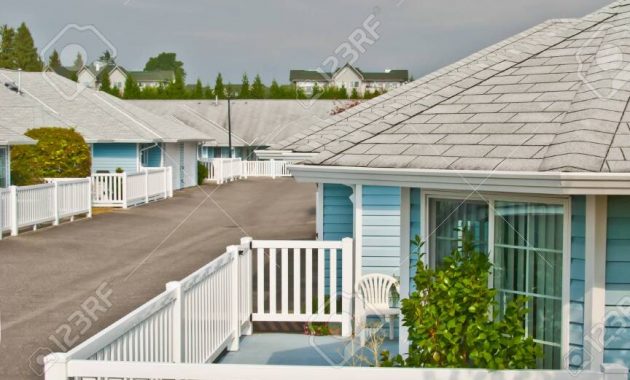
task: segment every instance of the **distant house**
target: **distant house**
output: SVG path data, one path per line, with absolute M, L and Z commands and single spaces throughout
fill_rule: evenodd
M 409 81 L 409 75 L 408 70 L 386 70 L 383 72 L 365 72 L 349 64 L 348 63 L 334 72 L 330 73 L 322 72 L 315 70 L 290 70 L 290 82 L 302 89 L 308 95 L 312 94 L 315 84 L 320 88 L 332 86 L 339 88 L 345 87 L 349 95 L 355 88 L 360 96 L 376 91 L 383 92 L 397 88 Z
M 0 189 L 10 185 L 10 146 L 34 144 L 36 142 L 28 137 L 7 127 L 0 123 Z
M 75 80 L 75 79 L 77 75 L 78 71 L 75 67 L 61 66 L 55 67 L 47 66 L 46 68 L 46 72 L 53 72 L 64 77 L 68 79 Z
M 118 98 L 105 93 L 86 88 L 71 100 L 61 95 L 53 88 L 69 92 L 76 89 L 77 83 L 53 74 L 46 78 L 39 73 L 21 72 L 21 86 L 23 90 L 20 94 L 5 85 L 0 86 L 0 125 L 10 125 L 12 129 L 20 134 L 24 133 L 29 129 L 47 126 L 75 128 L 92 147 L 92 173 L 113 173 L 119 170 L 129 173 L 134 173 L 145 167 L 156 167 L 169 166 L 173 167 L 173 186 L 176 189 L 197 185 L 197 154 L 199 145 L 213 141 L 211 137 L 174 119 L 161 117 Z M 0 83 L 17 83 L 18 72 L 0 69 Z M 54 87 L 50 84 L 50 80 L 54 81 Z
M 340 102 L 328 100 L 318 100 L 307 106 L 296 100 L 231 100 L 232 140 L 233 153 L 229 151 L 228 134 L 227 101 L 197 100 L 133 100 L 129 103 L 152 112 L 177 121 L 210 136 L 213 139 L 200 146 L 199 158 L 204 159 L 235 157 L 252 160 L 256 158 L 255 150 L 264 149 L 303 130 L 308 126 L 330 117 L 330 113 Z
M 86 66 L 79 70 L 77 76 L 79 82 L 87 87 L 96 89 L 100 88 L 102 75 L 107 71 L 112 88 L 118 88 L 121 93 L 123 93 L 126 80 L 128 76 L 131 76 L 140 88 L 164 86 L 175 81 L 175 75 L 174 71 L 165 70 L 149 71 L 130 71 L 119 65 L 97 61 L 90 65 Z

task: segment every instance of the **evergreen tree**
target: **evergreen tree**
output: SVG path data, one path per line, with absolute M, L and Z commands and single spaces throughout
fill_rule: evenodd
M 48 66 L 53 69 L 57 69 L 61 67 L 62 65 L 58 52 L 55 50 L 53 50 L 53 51 L 49 58 Z
M 262 99 L 266 96 L 265 95 L 264 87 L 262 83 L 261 77 L 257 74 L 252 85 L 251 92 L 251 98 L 254 99 Z
M 205 89 L 204 93 L 204 97 L 207 99 L 214 99 L 215 96 L 214 93 L 213 89 L 208 85 Z
M 169 84 L 166 89 L 166 94 L 167 98 L 172 99 L 183 99 L 187 97 L 187 96 L 183 75 L 176 73 L 175 77 L 175 81 Z
M 100 90 L 107 93 L 111 93 L 112 87 L 111 89 L 111 84 L 109 76 L 109 73 L 107 69 L 104 69 L 101 75 L 100 84 Z
M 5 26 L 0 27 L 0 67 L 5 68 L 12 69 L 16 68 L 15 64 L 14 53 L 14 46 L 15 30 L 7 25 L 3 25 Z
M 283 92 L 282 90 L 275 79 L 273 79 L 270 88 L 270 98 L 273 99 L 282 99 L 283 97 Z
M 359 95 L 357 89 L 355 88 L 353 88 L 351 94 L 351 99 L 359 99 Z
M 242 77 L 241 89 L 239 94 L 239 98 L 243 99 L 247 99 L 250 98 L 250 86 L 248 77 L 246 73 L 244 73 Z
M 109 50 L 105 50 L 101 56 L 99 57 L 99 61 L 104 62 L 108 64 L 115 64 L 115 60 L 113 56 L 111 54 Z
M 41 71 L 43 66 L 34 43 L 33 39 L 29 30 L 25 23 L 22 23 L 18 28 L 14 38 L 13 44 L 15 53 L 14 56 L 17 68 L 20 68 L 25 71 Z
M 221 73 L 219 72 L 217 76 L 215 81 L 214 92 L 215 96 L 218 96 L 219 99 L 224 99 L 226 95 L 225 88 L 223 83 L 223 79 Z
M 338 89 L 337 94 L 337 98 L 340 99 L 348 99 L 348 94 L 346 89 L 344 85 L 343 85 Z
M 204 95 L 203 87 L 202 83 L 200 79 L 197 79 L 195 87 L 192 94 L 192 98 L 195 99 L 203 99 Z
M 127 76 L 124 87 L 124 92 L 123 97 L 126 99 L 136 99 L 140 98 L 141 94 L 141 90 L 139 86 L 135 80 L 133 79 L 131 75 L 127 75 Z
M 73 69 L 78 71 L 79 70 L 84 66 L 84 61 L 82 56 L 80 52 L 77 52 L 77 55 L 74 61 L 73 65 Z

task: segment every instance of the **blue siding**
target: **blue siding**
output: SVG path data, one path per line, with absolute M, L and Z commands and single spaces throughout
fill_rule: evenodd
M 426 237 L 421 236 L 421 190 L 413 187 L 410 191 L 410 239 L 413 240 L 417 234 L 423 239 Z M 416 267 L 418 260 L 418 256 L 417 249 L 414 245 L 410 245 L 410 268 L 409 272 L 410 276 L 410 293 L 416 290 L 414 281 L 413 281 L 416 271 Z M 422 253 L 421 249 L 420 253 Z
M 353 193 L 352 188 L 344 185 L 334 184 L 324 184 L 323 221 L 323 240 L 340 240 L 346 237 L 353 237 L 353 205 L 350 198 Z
M 570 284 L 570 366 L 573 368 L 578 368 L 582 365 L 583 349 L 583 341 L 584 333 L 583 329 L 584 311 L 584 287 L 585 257 L 584 249 L 585 239 L 585 205 L 586 201 L 584 196 L 578 196 L 572 198 L 571 208 L 572 212 L 571 219 L 571 261 Z
M 401 202 L 400 187 L 372 186 L 363 186 L 363 222 L 362 231 L 363 235 L 362 256 L 362 269 L 364 274 L 373 273 L 381 273 L 389 275 L 400 274 L 400 247 L 401 229 L 400 220 Z
M 93 145 L 93 149 L 92 172 L 95 173 L 98 171 L 104 170 L 113 173 L 120 167 L 128 174 L 135 173 L 137 170 L 138 152 L 136 143 L 98 143 Z
M 143 165 L 146 167 L 160 167 L 162 162 L 162 150 L 163 148 L 161 144 L 156 145 L 158 146 L 153 146 L 148 149 L 143 152 Z
M 609 196 L 608 201 L 606 276 L 606 321 L 604 362 L 616 362 L 630 367 L 630 250 L 630 197 L 624 196 Z

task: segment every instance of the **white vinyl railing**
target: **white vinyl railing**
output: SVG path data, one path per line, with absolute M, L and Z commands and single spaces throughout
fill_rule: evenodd
M 59 224 L 60 220 L 66 218 L 73 220 L 74 216 L 84 214 L 91 218 L 90 178 L 67 179 L 63 178 L 57 179 L 46 179 L 47 183 L 27 186 L 11 186 L 5 189 L 0 189 L 0 239 L 3 232 L 10 231 L 12 236 L 16 236 L 21 228 L 32 227 L 36 229 L 38 225 L 49 223 L 55 225 Z
M 292 176 L 287 167 L 293 163 L 292 161 L 278 161 L 274 160 L 264 161 L 243 161 L 239 158 L 230 159 L 216 158 L 218 159 L 200 161 L 208 170 L 208 179 L 213 180 L 220 184 L 242 178 L 255 177 L 271 177 L 271 178 Z
M 133 174 L 121 173 L 114 173 L 96 174 L 92 175 L 93 188 L 92 191 L 93 203 L 95 207 L 120 207 L 125 208 L 136 205 L 147 203 L 151 201 L 172 197 L 173 193 L 172 182 L 172 167 L 162 167 L 160 168 L 143 168 L 138 172 Z
M 257 292 L 256 309 L 252 317 L 252 321 L 334 322 L 342 324 L 342 336 L 349 336 L 351 328 L 352 300 L 353 289 L 352 282 L 352 239 L 345 239 L 341 241 L 254 241 L 252 247 L 255 251 L 257 270 Z

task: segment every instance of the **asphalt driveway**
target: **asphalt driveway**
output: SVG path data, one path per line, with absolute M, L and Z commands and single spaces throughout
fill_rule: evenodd
M 0 241 L 0 379 L 34 379 L 43 377 L 37 359 L 43 354 L 76 345 L 162 291 L 166 282 L 180 279 L 224 252 L 226 245 L 237 244 L 242 236 L 251 236 L 257 239 L 313 239 L 315 234 L 315 190 L 313 185 L 296 183 L 291 179 L 237 181 L 221 187 L 205 186 L 177 192 L 173 199 L 135 208 L 97 215 L 92 220 L 82 220 Z

